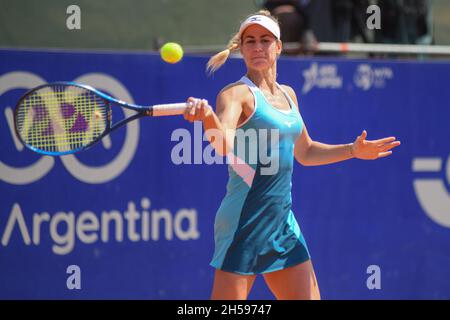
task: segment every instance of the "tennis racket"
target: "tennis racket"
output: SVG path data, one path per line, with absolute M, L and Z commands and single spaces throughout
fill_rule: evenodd
M 28 91 L 22 96 L 15 107 L 14 120 L 16 134 L 24 145 L 33 151 L 38 153 L 55 156 L 75 153 L 87 149 L 99 141 L 106 135 L 119 128 L 131 121 L 146 116 L 162 116 L 183 114 L 187 106 L 186 103 L 163 104 L 150 106 L 141 106 L 128 103 L 113 98 L 108 95 L 89 86 L 70 82 L 56 82 L 39 86 Z M 129 109 L 137 111 L 137 113 L 112 125 L 112 110 L 111 106 L 113 103 Z

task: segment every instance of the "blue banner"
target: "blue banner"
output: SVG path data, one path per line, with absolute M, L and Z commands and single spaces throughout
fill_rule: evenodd
M 246 72 L 242 59 L 233 58 L 211 78 L 204 72 L 208 57 L 186 56 L 179 64 L 167 65 L 156 54 L 104 52 L 55 52 L 0 50 L 0 299 L 209 299 L 215 270 L 209 264 L 214 249 L 213 226 L 215 213 L 226 191 L 227 171 L 226 164 L 210 163 L 205 156 L 208 144 L 204 141 L 201 125 L 188 123 L 181 117 L 148 118 L 133 122 L 110 135 L 88 151 L 74 155 L 53 158 L 36 154 L 23 147 L 14 135 L 13 112 L 15 103 L 26 90 L 46 82 L 73 81 L 88 84 L 124 101 L 145 105 L 185 101 L 190 96 L 206 98 L 214 105 L 216 94 L 227 84 L 237 80 Z M 279 82 L 293 87 L 299 99 L 299 107 L 312 140 L 330 144 L 350 143 L 366 128 L 369 140 L 395 135 L 402 143 L 391 156 L 374 161 L 352 160 L 326 166 L 306 167 L 297 164 L 294 171 L 292 192 L 293 208 L 309 247 L 322 295 L 326 299 L 450 299 L 450 165 L 449 146 L 450 92 L 446 86 L 450 63 L 434 62 L 280 58 L 278 66 Z M 272 295 L 260 276 L 250 295 L 250 299 L 273 299 Z M 191 147 L 181 160 L 175 156 L 181 140 Z M 128 114 L 120 108 L 114 108 L 113 122 Z

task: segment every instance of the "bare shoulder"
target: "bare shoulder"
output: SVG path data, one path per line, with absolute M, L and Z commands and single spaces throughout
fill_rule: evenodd
M 225 108 L 225 106 L 234 105 L 238 105 L 242 110 L 242 106 L 248 101 L 252 101 L 253 98 L 249 89 L 248 90 L 248 86 L 240 82 L 235 82 L 226 86 L 221 90 L 217 96 L 217 102 L 216 104 L 219 109 Z
M 241 97 L 249 93 L 249 91 L 247 87 L 248 86 L 241 82 L 236 82 L 229 84 L 222 89 L 219 93 L 218 96 L 226 98 Z

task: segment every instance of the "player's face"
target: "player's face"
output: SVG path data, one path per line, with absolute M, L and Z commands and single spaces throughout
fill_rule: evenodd
M 277 40 L 271 32 L 259 25 L 252 25 L 246 29 L 242 35 L 241 50 L 242 55 L 248 68 L 259 70 L 264 70 L 270 68 L 276 62 L 277 58 L 281 52 L 281 41 Z

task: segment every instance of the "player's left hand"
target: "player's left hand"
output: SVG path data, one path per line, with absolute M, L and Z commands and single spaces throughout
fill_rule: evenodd
M 396 141 L 396 137 L 391 137 L 375 140 L 366 140 L 367 134 L 366 130 L 363 130 L 362 134 L 356 138 L 351 147 L 352 149 L 352 153 L 355 158 L 367 160 L 373 160 L 391 155 L 392 153 L 391 149 L 395 148 L 401 144 L 400 141 Z

